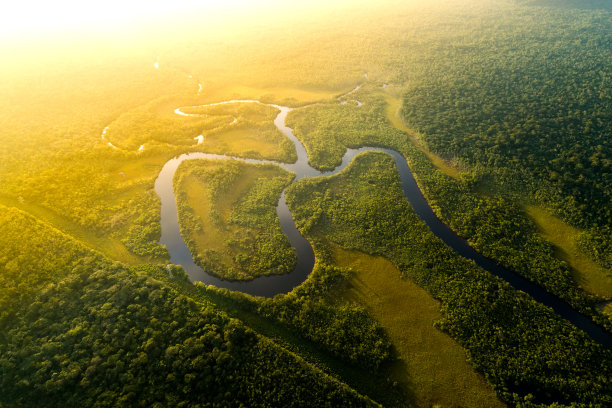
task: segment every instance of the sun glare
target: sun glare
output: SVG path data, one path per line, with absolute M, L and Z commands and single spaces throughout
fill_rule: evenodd
M 154 32 L 161 31 L 171 33 L 178 27 L 190 26 L 204 28 L 211 32 L 226 32 L 229 26 L 234 31 L 247 25 L 260 24 L 277 24 L 283 21 L 302 21 L 308 16 L 317 20 L 335 16 L 342 19 L 345 9 L 364 10 L 375 8 L 377 3 L 369 0 L 296 0 L 289 2 L 282 0 L 94 0 L 90 1 L 74 0 L 47 1 L 43 0 L 24 0 L 17 1 L 5 2 L 0 9 L 0 46 L 17 44 L 23 40 L 32 40 L 36 41 L 61 35 L 67 35 L 83 39 L 89 34 L 101 35 L 122 34 L 143 28 L 145 33 L 153 25 Z M 386 0 L 387 3 L 399 2 L 408 0 Z M 174 26 L 173 22 L 179 22 L 179 26 Z
M 90 1 L 68 0 L 51 1 L 37 0 L 32 0 L 6 2 L 0 10 L 0 35 L 3 41 L 41 35 L 66 32 L 77 32 L 107 30 L 114 30 L 155 19 L 169 17 L 185 13 L 200 12 L 210 17 L 214 15 L 229 14 L 234 11 L 252 8 L 256 3 L 246 0 L 210 0 L 206 1 L 188 0 L 163 1 L 157 0 L 120 0 Z

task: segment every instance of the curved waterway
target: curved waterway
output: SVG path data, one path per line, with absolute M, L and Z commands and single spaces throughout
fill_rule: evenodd
M 608 348 L 612 348 L 612 336 L 595 324 L 587 317 L 574 310 L 570 305 L 519 275 L 498 265 L 494 262 L 478 253 L 463 239 L 458 236 L 447 226 L 439 220 L 423 196 L 408 166 L 405 158 L 398 152 L 390 149 L 373 147 L 364 147 L 357 149 L 347 149 L 340 165 L 331 171 L 322 172 L 309 165 L 307 152 L 304 146 L 285 123 L 286 118 L 291 108 L 267 103 L 280 111 L 274 121 L 275 126 L 288 138 L 292 141 L 296 149 L 298 160 L 292 164 L 266 160 L 247 159 L 199 152 L 183 154 L 168 161 L 163 167 L 155 183 L 155 189 L 161 200 L 161 235 L 160 244 L 165 245 L 169 251 L 171 263 L 182 266 L 192 281 L 200 281 L 206 284 L 259 296 L 271 297 L 277 294 L 288 292 L 305 281 L 313 269 L 315 261 L 314 253 L 311 245 L 298 231 L 285 199 L 285 191 L 283 191 L 276 208 L 282 230 L 287 236 L 297 255 L 297 264 L 292 272 L 282 275 L 261 276 L 250 281 L 228 281 L 209 274 L 196 264 L 180 233 L 176 200 L 173 188 L 173 177 L 180 163 L 187 160 L 204 159 L 236 160 L 248 163 L 263 164 L 274 164 L 295 173 L 295 180 L 309 177 L 328 176 L 336 174 L 346 168 L 356 155 L 363 152 L 376 151 L 387 153 L 394 158 L 399 174 L 404 194 L 418 215 L 437 237 L 462 256 L 475 262 L 478 266 L 503 279 L 515 288 L 528 294 L 537 301 L 552 308 L 556 313 L 587 333 L 592 339 Z M 198 107 L 204 107 L 232 103 L 262 103 L 254 100 L 233 100 Z M 179 108 L 174 112 L 185 115 Z

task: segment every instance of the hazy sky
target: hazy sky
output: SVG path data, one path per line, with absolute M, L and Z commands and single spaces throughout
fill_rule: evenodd
M 145 21 L 182 14 L 186 15 L 196 13 L 201 14 L 205 17 L 228 18 L 233 14 L 242 15 L 246 12 L 255 9 L 272 7 L 278 0 L 262 0 L 258 1 L 240 0 L 137 0 L 57 0 L 53 1 L 43 0 L 18 0 L 3 3 L 0 9 L 0 36 L 5 40 L 71 31 L 75 32 L 109 30 L 114 30 Z
M 142 23 L 180 16 L 193 19 L 200 19 L 203 25 L 218 25 L 224 22 L 241 19 L 254 20 L 273 13 L 278 13 L 295 16 L 321 9 L 329 11 L 333 9 L 371 7 L 376 5 L 378 1 L 358 0 L 213 0 L 58 0 L 53 1 L 43 0 L 17 0 L 4 2 L 0 8 L 0 41 L 8 42 L 29 37 L 38 37 L 53 34 L 115 31 L 136 26 Z

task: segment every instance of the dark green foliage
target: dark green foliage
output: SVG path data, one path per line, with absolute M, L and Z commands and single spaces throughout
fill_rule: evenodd
M 175 176 L 175 189 L 180 223 L 186 243 L 198 264 L 211 273 L 229 279 L 248 279 L 261 275 L 289 273 L 295 267 L 296 255 L 288 239 L 282 232 L 276 211 L 277 203 L 282 191 L 293 179 L 293 175 L 274 166 L 258 166 L 232 161 L 189 161 L 181 164 Z M 205 220 L 195 216 L 193 207 L 199 203 L 188 203 L 186 189 L 190 187 L 183 180 L 192 175 L 205 187 L 209 200 L 208 213 Z M 224 245 L 214 248 L 205 247 L 190 236 L 189 232 L 204 230 L 205 234 L 212 234 L 211 228 L 219 229 L 218 235 L 224 240 Z M 263 174 L 247 186 L 242 186 L 242 193 L 230 203 L 226 198 L 249 173 L 252 169 L 265 170 L 274 170 L 275 174 Z M 233 262 L 224 262 L 220 259 L 226 254 Z
M 383 363 L 391 358 L 391 343 L 381 327 L 363 308 L 355 305 L 329 306 L 319 295 L 325 293 L 333 283 L 342 278 L 342 273 L 338 268 L 318 263 L 308 282 L 287 295 L 264 300 L 259 304 L 259 313 L 273 318 L 296 329 L 304 337 L 321 345 L 338 357 L 350 363 L 366 367 L 377 368 Z
M 555 257 L 553 246 L 539 235 L 534 224 L 514 201 L 500 196 L 486 196 L 476 193 L 477 186 L 473 186 L 469 176 L 459 181 L 450 178 L 433 169 L 429 163 L 417 155 L 413 155 L 412 167 L 419 175 L 420 183 L 426 195 L 437 210 L 438 216 L 452 228 L 459 235 L 467 239 L 474 248 L 484 255 L 495 260 L 502 265 L 532 280 L 585 313 L 597 315 L 598 320 L 602 318 L 592 306 L 594 298 L 577 287 L 568 264 Z
M 308 234 L 322 234 L 344 247 L 384 256 L 393 261 L 403 273 L 423 287 L 443 304 L 445 319 L 437 324 L 467 349 L 473 363 L 489 380 L 503 400 L 515 406 L 525 406 L 525 398 L 540 407 L 552 403 L 604 406 L 612 404 L 612 388 L 609 379 L 612 374 L 612 354 L 593 343 L 585 334 L 559 318 L 551 311 L 456 255 L 430 232 L 411 209 L 402 195 L 392 159 L 386 155 L 370 153 L 357 158 L 348 170 L 333 178 L 301 181 L 288 190 L 288 202 L 299 225 L 309 225 Z
M 324 301 L 314 301 L 303 298 L 290 298 L 279 301 L 269 301 L 262 304 L 259 310 L 262 315 L 276 318 L 279 322 L 289 325 L 295 329 L 305 338 L 319 344 L 336 356 L 352 364 L 376 369 L 383 363 L 391 359 L 391 344 L 378 323 L 363 308 L 352 305 L 332 306 L 326 305 Z
M 520 4 L 532 6 L 542 6 L 566 8 L 587 9 L 595 9 L 612 10 L 612 3 L 608 0 L 515 0 Z
M 574 286 L 567 266 L 553 257 L 550 245 L 540 239 L 508 191 L 554 206 L 569 222 L 587 229 L 577 243 L 601 265 L 610 267 L 611 171 L 611 25 L 609 12 L 518 6 L 514 4 L 611 9 L 607 0 L 471 1 L 469 6 L 390 13 L 364 24 L 322 29 L 317 25 L 300 38 L 279 27 L 282 43 L 257 34 L 248 45 L 213 44 L 207 36 L 200 44 L 169 46 L 165 58 L 185 67 L 199 64 L 205 87 L 247 82 L 298 87 L 352 87 L 368 70 L 371 81 L 353 96 L 365 105 L 324 103 L 291 112 L 288 123 L 305 142 L 313 165 L 329 169 L 338 164 L 345 147 L 372 144 L 394 147 L 406 154 L 423 190 L 444 221 L 486 255 L 524 275 L 599 319 L 588 298 Z M 142 267 L 135 271 L 111 262 L 16 209 L 0 209 L 0 406 L 337 406 L 368 405 L 360 396 L 204 302 L 191 301 L 144 275 L 167 274 L 172 282 L 189 286 L 181 268 Z M 18 74 L 5 74 L 0 171 L 2 194 L 50 209 L 87 230 L 119 238 L 134 254 L 156 258 L 168 256 L 159 245 L 159 204 L 152 190 L 155 175 L 168 158 L 196 146 L 193 137 L 205 129 L 209 135 L 221 135 L 241 111 L 225 105 L 214 118 L 186 118 L 173 115 L 170 93 L 194 94 L 196 82 L 181 71 L 151 69 L 149 48 L 145 47 L 94 59 L 78 51 L 44 60 L 48 72 L 22 65 L 19 58 L 6 58 Z M 420 223 L 399 194 L 391 160 L 359 158 L 348 177 L 299 183 L 289 198 L 303 233 L 324 234 L 343 246 L 385 256 L 444 304 L 445 318 L 438 325 L 466 348 L 472 361 L 505 400 L 516 406 L 612 406 L 610 354 L 542 307 L 453 254 Z M 377 324 L 362 308 L 332 308 L 318 299 L 340 276 L 340 272 L 320 262 L 312 279 L 291 294 L 267 301 L 244 301 L 247 308 L 285 326 L 346 362 L 375 368 L 389 359 L 389 343 Z M 433 151 L 472 167 L 474 173 L 457 182 L 444 177 L 384 119 L 384 102 L 370 91 L 389 81 L 391 93 L 406 90 L 405 117 L 419 131 Z M 232 215 L 234 226 L 269 220 L 255 197 L 276 196 L 260 184 Z M 263 258 L 282 260 L 282 267 L 293 263 L 276 250 L 286 244 L 266 238 L 258 249 L 265 257 L 243 256 L 241 264 L 261 268 Z M 504 197 L 484 198 L 477 193 L 483 180 L 497 184 Z M 146 143 L 141 153 L 112 150 L 99 135 L 109 124 L 108 139 L 132 150 Z M 283 139 L 283 158 L 292 157 L 291 144 Z M 236 125 L 250 128 L 244 117 Z M 277 133 L 268 122 L 269 136 Z
M 347 147 L 378 146 L 392 147 L 396 149 L 406 144 L 406 134 L 390 126 L 385 116 L 386 102 L 378 95 L 363 91 L 372 91 L 371 86 L 366 86 L 362 89 L 351 95 L 351 101 L 344 105 L 334 102 L 317 104 L 290 112 L 287 119 L 287 125 L 294 129 L 295 134 L 304 144 L 307 150 L 310 164 L 314 167 L 323 170 L 330 170 L 338 166 Z M 364 105 L 358 107 L 352 98 L 360 100 Z
M 404 97 L 404 117 L 411 126 L 422 132 L 429 147 L 434 151 L 448 158 L 456 158 L 472 166 L 481 166 L 514 190 L 527 193 L 539 200 L 553 206 L 568 220 L 583 228 L 593 224 L 608 225 L 612 219 L 612 158 L 611 154 L 612 126 L 612 96 L 610 85 L 612 74 L 612 15 L 608 13 L 580 12 L 550 8 L 531 8 L 504 14 L 488 11 L 485 23 L 482 16 L 462 15 L 461 31 L 442 42 L 430 45 L 434 50 L 427 58 L 434 68 L 409 86 Z
M 127 217 L 133 217 L 133 222 L 129 227 L 126 236 L 121 240 L 128 250 L 137 255 L 154 259 L 159 259 L 168 258 L 168 254 L 167 249 L 158 243 L 161 236 L 160 215 L 158 211 L 153 211 L 153 209 L 157 209 L 159 205 L 159 198 L 152 189 L 134 199 L 129 201 L 126 206 Z
M 15 315 L 20 308 L 31 303 L 41 287 L 63 278 L 70 269 L 80 264 L 86 265 L 92 262 L 94 254 L 80 245 L 75 245 L 73 241 L 63 234 L 37 221 L 32 217 L 16 209 L 0 206 L 0 246 L 3 250 L 0 259 L 0 338 L 6 339 L 7 327 L 15 320 Z M 52 230 L 52 240 L 49 234 Z M 63 266 L 58 271 L 58 265 Z
M 293 180 L 293 175 L 287 174 L 272 178 L 259 178 L 233 206 L 228 220 L 229 224 L 241 227 L 239 230 L 241 234 L 237 234 L 230 245 L 244 249 L 242 257 L 235 259 L 240 266 L 246 270 L 261 272 L 275 271 L 275 273 L 287 273 L 293 270 L 297 261 L 295 253 L 286 236 L 282 233 L 276 212 L 276 208 L 281 191 Z M 250 234 L 246 232 L 247 229 L 256 230 L 256 234 Z
M 70 407 L 95 406 L 210 406 L 279 406 L 368 406 L 373 404 L 349 388 L 317 370 L 304 361 L 250 330 L 237 320 L 230 319 L 206 303 L 197 303 L 145 275 L 146 269 L 129 270 L 117 263 L 111 263 L 61 234 L 14 210 L 7 210 L 1 220 L 6 255 L 19 256 L 18 264 L 5 257 L 0 261 L 0 288 L 2 312 L 0 346 L 0 406 L 47 406 Z M 30 243 L 41 246 L 29 253 L 23 250 Z M 170 268 L 173 279 L 184 279 L 179 272 Z M 28 236 L 28 244 L 18 238 L 23 229 Z M 45 244 L 53 248 L 46 257 L 37 251 L 45 251 Z
M 335 267 L 319 262 L 306 282 L 287 294 L 268 298 L 256 298 L 236 292 L 208 287 L 199 288 L 214 299 L 222 298 L 231 301 L 233 305 L 243 310 L 251 312 L 255 310 L 259 315 L 289 328 L 299 336 L 313 343 L 340 359 L 353 365 L 376 370 L 384 363 L 392 359 L 392 346 L 388 337 L 378 322 L 371 317 L 366 310 L 356 305 L 330 306 L 324 298 L 338 281 L 345 278 L 344 272 Z
M 426 156 L 407 141 L 408 136 L 392 128 L 385 117 L 385 104 L 380 95 L 358 95 L 366 101 L 362 107 L 339 105 L 319 105 L 292 112 L 291 120 L 295 129 L 313 153 L 311 157 L 313 164 L 325 168 L 332 168 L 337 165 L 346 147 L 356 146 L 378 140 L 378 144 L 391 147 L 403 152 L 409 159 L 411 167 L 425 195 L 442 220 L 484 255 L 537 283 L 583 312 L 592 315 L 600 323 L 612 327 L 611 322 L 592 306 L 598 300 L 581 290 L 574 280 L 571 268 L 555 256 L 554 247 L 540 236 L 533 223 L 519 207 L 516 194 L 509 194 L 509 181 L 501 182 L 489 190 L 490 179 L 478 169 L 470 173 L 465 172 L 457 181 L 436 170 Z M 305 216 L 302 228 L 306 231 L 321 215 L 320 208 Z M 375 234 L 377 227 L 386 228 L 376 220 L 364 220 Z M 364 122 L 364 133 L 359 133 L 355 123 Z M 489 196 L 480 193 L 484 187 L 490 192 Z M 369 136 L 376 131 L 381 139 Z M 325 199 L 318 192 L 317 199 Z
M 608 227 L 604 227 L 600 228 L 593 228 L 582 233 L 577 239 L 577 243 L 580 250 L 588 254 L 599 264 L 604 267 L 612 269 L 612 228 Z
M 32 405 L 42 402 L 47 406 L 188 406 L 195 404 L 209 406 L 307 406 L 312 401 L 322 405 L 349 404 L 365 405 L 364 401 L 300 361 L 259 337 L 240 323 L 173 293 L 159 284 L 117 268 L 92 273 L 76 270 L 65 281 L 47 286 L 9 332 L 9 344 L 1 345 L 2 365 L 1 400 Z

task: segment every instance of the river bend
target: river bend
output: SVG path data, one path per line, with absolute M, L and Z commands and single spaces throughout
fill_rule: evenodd
M 285 191 L 283 191 L 276 208 L 282 230 L 287 236 L 297 255 L 296 267 L 292 272 L 282 275 L 262 276 L 249 281 L 230 281 L 221 279 L 208 273 L 196 264 L 180 232 L 176 199 L 173 188 L 173 177 L 180 163 L 187 160 L 204 159 L 238 160 L 246 163 L 265 164 L 274 164 L 295 173 L 295 180 L 308 177 L 329 176 L 344 170 L 357 154 L 364 152 L 373 151 L 385 152 L 393 157 L 399 173 L 403 192 L 415 211 L 437 237 L 462 256 L 473 261 L 482 268 L 506 281 L 516 289 L 523 291 L 539 302 L 552 308 L 557 314 L 588 334 L 592 339 L 608 348 L 612 348 L 612 336 L 568 304 L 546 291 L 540 286 L 505 268 L 478 253 L 463 239 L 458 236 L 447 226 L 439 220 L 423 196 L 403 156 L 395 150 L 375 147 L 364 147 L 356 149 L 347 149 L 340 165 L 333 170 L 322 172 L 309 165 L 306 149 L 290 128 L 286 126 L 286 118 L 291 108 L 267 103 L 280 111 L 274 121 L 275 126 L 294 144 L 298 158 L 295 163 L 284 163 L 268 160 L 247 159 L 221 155 L 196 152 L 183 154 L 168 161 L 163 167 L 155 183 L 155 190 L 161 201 L 161 244 L 166 246 L 170 255 L 170 262 L 183 267 L 192 281 L 200 281 L 206 284 L 259 296 L 269 297 L 288 292 L 305 281 L 313 269 L 315 261 L 314 253 L 311 245 L 298 231 L 285 199 Z M 264 103 L 254 100 L 233 100 L 198 106 L 203 107 L 234 103 Z M 184 114 L 179 107 L 175 114 L 193 116 L 193 114 Z

